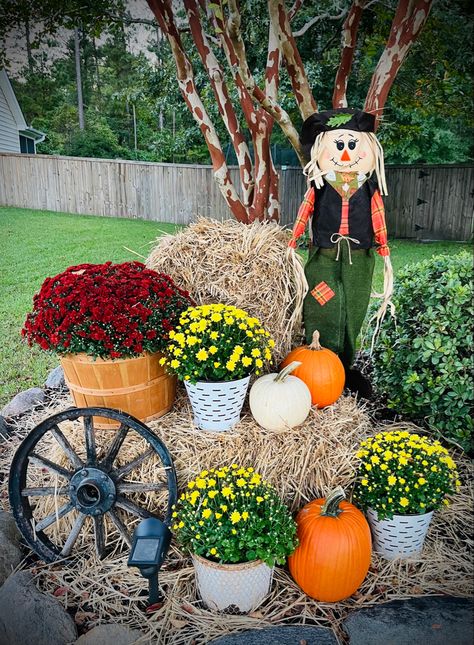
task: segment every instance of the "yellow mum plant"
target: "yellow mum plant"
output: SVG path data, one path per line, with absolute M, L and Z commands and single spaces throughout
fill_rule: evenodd
M 377 512 L 379 521 L 388 518 L 392 519 L 394 515 L 422 514 L 437 509 L 443 504 L 449 504 L 448 495 L 455 493 L 460 484 L 455 463 L 446 449 L 438 441 L 425 436 L 403 430 L 394 430 L 379 433 L 373 437 L 361 442 L 357 455 L 360 461 L 356 485 L 354 491 L 354 499 L 363 510 L 370 508 Z
M 259 320 L 241 309 L 223 304 L 208 304 L 189 308 L 183 312 L 176 327 L 169 335 L 170 341 L 164 351 L 164 355 L 160 362 L 165 365 L 168 371 L 177 375 L 179 379 L 195 383 L 199 381 L 227 381 L 241 379 L 252 373 L 260 374 L 265 363 L 271 359 L 271 350 L 275 344 L 269 333 L 262 326 Z
M 262 559 L 271 567 L 276 563 L 283 564 L 287 556 L 291 554 L 296 546 L 296 525 L 289 511 L 276 492 L 252 467 L 245 468 L 233 463 L 229 466 L 202 471 L 199 476 L 188 482 L 186 491 L 182 493 L 174 509 L 172 527 L 179 544 L 191 552 L 211 560 L 226 563 L 246 562 Z

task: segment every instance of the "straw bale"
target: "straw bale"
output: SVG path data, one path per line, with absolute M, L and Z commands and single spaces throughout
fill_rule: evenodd
M 301 263 L 296 255 L 288 250 L 289 232 L 273 222 L 246 225 L 233 220 L 219 221 L 202 217 L 174 235 L 164 235 L 158 239 L 147 260 L 148 267 L 169 274 L 178 285 L 188 290 L 199 305 L 220 302 L 241 308 L 258 318 L 272 335 L 276 343 L 274 353 L 275 361 L 281 361 L 293 347 L 301 341 L 302 303 L 307 287 Z
M 460 471 L 462 486 L 451 505 L 436 512 L 421 556 L 407 560 L 386 561 L 374 554 L 368 576 L 356 594 L 344 602 L 330 604 L 316 602 L 303 594 L 284 568 L 277 568 L 271 594 L 258 609 L 247 616 L 215 613 L 203 607 L 196 593 L 190 558 L 173 544 L 160 574 L 160 583 L 166 595 L 166 602 L 154 614 L 146 615 L 143 611 L 143 594 L 146 584 L 135 569 L 126 568 L 127 551 L 113 527 L 107 528 L 111 552 L 105 560 L 99 562 L 94 553 L 92 532 L 86 531 L 79 546 L 79 554 L 76 561 L 34 566 L 38 587 L 53 594 L 61 587 L 60 601 L 86 618 L 87 628 L 103 622 L 119 622 L 141 630 L 145 634 L 140 642 L 179 645 L 201 645 L 222 634 L 252 628 L 298 622 L 340 628 L 341 620 L 353 609 L 395 599 L 431 594 L 449 594 L 460 596 L 472 595 L 473 473 L 472 463 L 458 453 L 455 457 Z M 349 493 L 353 482 L 354 452 L 359 440 L 377 431 L 367 413 L 353 398 L 343 397 L 334 405 L 324 410 L 313 409 L 307 421 L 300 427 L 279 432 L 266 431 L 257 426 L 247 411 L 232 432 L 217 434 L 195 431 L 192 422 L 192 413 L 184 393 L 180 390 L 177 402 L 171 414 L 148 424 L 170 449 L 177 471 L 180 491 L 199 469 L 234 462 L 253 466 L 274 484 L 291 509 L 296 511 L 309 500 L 326 494 L 331 487 L 341 483 Z M 0 474 L 7 475 L 12 451 L 26 431 L 20 428 L 0 456 Z M 120 460 L 127 461 L 144 448 L 141 440 L 131 435 L 119 455 Z M 161 463 L 154 459 L 144 463 L 134 479 L 147 480 L 155 477 Z M 26 429 L 55 412 L 69 406 L 66 400 L 43 412 L 35 412 Z M 165 495 L 149 494 L 139 502 L 153 510 L 161 510 Z M 59 461 L 64 459 L 56 444 L 46 442 L 43 448 L 51 458 Z M 51 537 L 61 537 L 67 533 L 70 521 L 63 517 Z M 81 428 L 71 424 L 62 428 L 72 441 Z M 0 498 L 6 506 L 5 481 L 0 490 Z M 103 442 L 110 440 L 110 431 L 104 431 Z M 40 514 L 48 511 L 48 507 L 38 508 Z

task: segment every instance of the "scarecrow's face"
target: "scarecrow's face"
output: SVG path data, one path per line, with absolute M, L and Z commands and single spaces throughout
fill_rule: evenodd
M 375 166 L 375 158 L 366 133 L 343 129 L 338 129 L 326 132 L 323 136 L 322 141 L 321 152 L 318 160 L 318 164 L 322 171 L 351 172 L 359 172 L 368 173 L 374 170 Z

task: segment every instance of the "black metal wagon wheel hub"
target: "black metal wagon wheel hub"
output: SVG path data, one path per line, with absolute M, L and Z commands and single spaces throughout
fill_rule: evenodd
M 80 535 L 85 529 L 85 525 L 91 521 L 97 555 L 102 558 L 107 553 L 107 535 L 114 530 L 127 545 L 132 546 L 131 530 L 138 520 L 150 517 L 160 517 L 150 507 L 150 495 L 167 491 L 166 507 L 161 509 L 163 521 L 169 526 L 173 506 L 177 496 L 176 474 L 171 457 L 164 443 L 147 426 L 130 415 L 109 408 L 71 408 L 50 417 L 35 427 L 24 440 L 15 453 L 10 471 L 9 490 L 10 505 L 17 524 L 28 545 L 46 562 L 71 556 Z M 94 425 L 94 417 L 112 419 L 120 424 L 117 430 L 112 431 L 112 438 L 101 446 Z M 74 436 L 74 447 L 61 426 L 63 422 L 82 422 L 82 430 Z M 124 458 L 120 455 L 131 439 L 145 445 L 136 456 Z M 152 481 L 143 481 L 142 474 L 147 461 L 158 456 L 160 464 L 155 464 L 145 472 L 152 473 Z M 42 515 L 38 511 L 41 507 L 36 500 L 45 498 L 51 509 Z M 70 520 L 66 529 L 62 528 L 60 540 L 54 532 L 63 518 Z M 50 454 L 52 444 L 62 457 L 53 461 Z

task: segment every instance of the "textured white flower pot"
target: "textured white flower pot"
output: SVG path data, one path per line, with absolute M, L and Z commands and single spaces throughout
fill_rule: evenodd
M 192 384 L 186 381 L 185 385 L 192 407 L 194 414 L 195 423 L 200 429 L 205 430 L 219 432 L 230 430 L 239 420 L 249 383 L 250 376 L 235 381 L 217 382 L 207 382 L 203 381 Z
M 371 528 L 373 539 L 373 550 L 387 559 L 393 559 L 400 556 L 405 557 L 415 556 L 421 553 L 426 535 L 433 515 L 433 511 L 420 515 L 394 515 L 393 519 L 377 520 L 377 512 L 370 508 L 367 511 L 367 518 Z
M 209 608 L 217 610 L 235 609 L 244 613 L 254 610 L 263 600 L 270 590 L 274 570 L 260 560 L 237 564 L 221 564 L 210 561 L 193 554 L 193 562 L 195 570 L 196 582 L 201 598 Z

